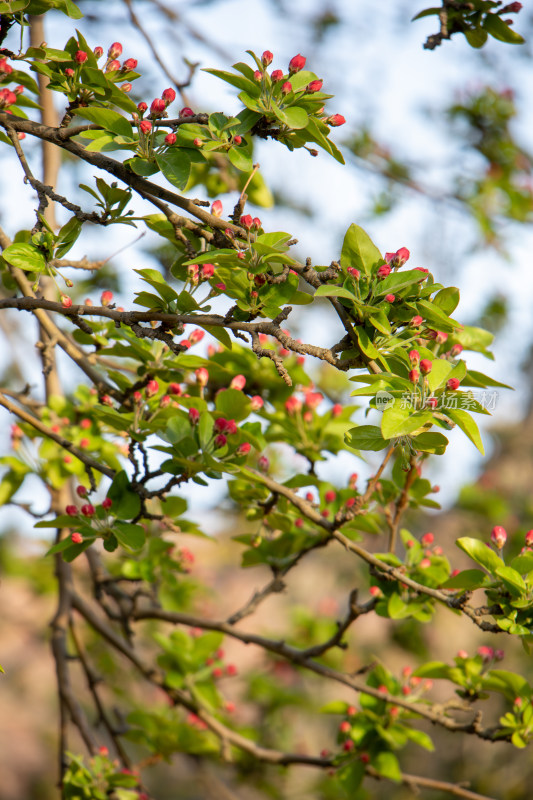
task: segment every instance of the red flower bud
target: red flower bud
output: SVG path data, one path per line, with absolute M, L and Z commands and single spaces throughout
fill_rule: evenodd
M 432 366 L 432 361 L 428 359 L 422 359 L 420 362 L 420 368 L 421 372 L 425 375 L 430 373 L 431 372 Z
M 221 217 L 223 212 L 223 205 L 221 201 L 217 199 L 213 203 L 211 207 L 211 212 L 214 216 L 219 217 Z
M 132 58 L 126 59 L 123 64 L 123 68 L 127 70 L 135 70 L 138 64 L 138 63 L 137 59 Z
M 87 60 L 88 56 L 86 52 L 81 50 L 78 50 L 75 55 L 75 60 L 78 64 L 82 64 L 83 63 Z
M 292 92 L 292 84 L 288 81 L 282 85 L 282 94 L 286 95 Z
M 115 59 L 122 54 L 123 49 L 122 44 L 118 42 L 113 42 L 110 47 L 107 54 L 108 58 L 112 60 Z
M 450 351 L 450 355 L 453 357 L 460 355 L 464 348 L 460 343 L 456 343 L 458 344 L 453 345 Z
M 525 543 L 527 547 L 533 546 L 533 530 L 531 530 L 526 533 L 525 538 Z
M 261 221 L 258 217 L 254 217 L 256 218 L 253 218 L 252 227 L 253 229 L 257 230 L 261 229 L 262 225 Z
M 192 425 L 196 425 L 198 423 L 200 414 L 198 410 L 198 409 L 192 407 L 192 408 L 189 409 L 188 414 L 189 420 Z
M 246 379 L 244 375 L 239 374 L 233 378 L 230 384 L 230 388 L 238 390 L 243 390 L 246 384 Z
M 379 268 L 377 272 L 377 276 L 380 278 L 384 278 L 388 276 L 389 275 L 391 271 L 391 267 L 388 265 L 384 265 Z
M 423 322 L 423 318 L 419 315 L 415 315 L 411 320 L 410 325 L 413 327 L 419 327 L 421 326 Z
M 164 140 L 167 145 L 171 145 L 175 144 L 177 138 L 175 133 L 171 132 L 166 135 Z
M 179 116 L 181 117 L 185 117 L 194 116 L 194 111 L 189 107 L 184 107 L 180 112 Z
M 94 515 L 95 513 L 95 507 L 91 504 L 85 504 L 81 507 L 81 511 L 84 516 L 90 517 Z
M 143 113 L 147 110 L 148 107 L 146 102 L 142 101 L 138 103 L 137 107 L 140 112 Z
M 496 526 L 492 529 L 491 536 L 491 540 L 495 545 L 498 549 L 502 549 L 506 542 L 507 538 L 507 533 L 505 529 L 501 526 Z
M 385 253 L 385 260 L 391 265 L 396 267 L 400 267 L 408 261 L 410 256 L 410 253 L 408 249 L 403 247 L 394 253 Z
M 217 449 L 221 448 L 225 446 L 227 442 L 227 437 L 223 434 L 221 433 L 216 436 L 214 440 L 215 448 Z
M 327 124 L 332 127 L 338 127 L 345 124 L 346 120 L 343 116 L 339 114 L 335 114 L 326 119 Z
M 118 60 L 114 60 L 110 62 L 109 62 L 106 67 L 106 72 L 112 72 L 120 70 L 121 68 L 120 62 Z
M 111 498 L 107 497 L 102 501 L 102 507 L 106 510 L 110 509 L 112 506 L 113 502 L 112 502 Z
M 359 280 L 360 276 L 360 271 L 357 269 L 353 267 L 347 267 L 347 272 L 351 275 L 357 280 Z
M 149 134 L 152 129 L 152 123 L 148 120 L 144 120 L 139 124 L 140 129 L 143 134 Z
M 202 265 L 201 270 L 202 278 L 204 279 L 208 279 L 213 277 L 215 270 L 215 268 L 213 264 L 207 263 Z
M 272 62 L 274 57 L 271 51 L 265 50 L 262 55 L 261 59 L 262 63 L 265 67 L 269 66 Z
M 234 144 L 239 145 L 242 143 L 242 136 L 240 135 L 235 135 L 233 138 L 233 140 Z
M 165 102 L 167 105 L 174 101 L 176 97 L 176 93 L 174 89 L 170 87 L 170 88 L 165 89 L 162 94 L 162 98 Z
M 343 408 L 341 404 L 337 403 L 338 404 L 334 404 L 331 410 L 332 415 L 334 418 L 339 416 L 342 414 Z
M 259 410 L 263 407 L 264 403 L 263 399 L 260 396 L 256 395 L 252 397 L 250 402 L 252 410 L 255 411 Z
M 395 295 L 393 294 L 387 294 L 385 297 L 385 301 L 392 303 L 395 301 Z
M 353 750 L 355 745 L 354 744 L 353 740 L 349 739 L 343 743 L 342 749 L 346 752 L 349 752 Z
M 204 330 L 198 329 L 194 329 L 190 335 L 189 336 L 189 340 L 190 340 L 192 344 L 196 344 L 202 340 L 205 334 Z
M 147 384 L 145 390 L 146 396 L 149 398 L 153 396 L 158 393 L 159 387 L 159 383 L 155 380 L 150 380 Z
M 256 82 L 260 82 L 262 79 L 263 75 L 261 71 L 260 70 L 256 70 L 253 74 L 254 79 Z
M 60 299 L 61 301 L 61 305 L 65 308 L 69 308 L 71 307 L 73 303 L 72 299 L 68 296 L 64 295 L 61 295 Z
M 150 110 L 151 114 L 156 115 L 160 115 L 165 111 L 166 105 L 164 100 L 160 98 L 156 98 L 151 102 Z
M 236 451 L 236 455 L 241 456 L 247 455 L 250 452 L 251 448 L 251 444 L 247 442 L 244 442 L 238 447 Z
M 435 338 L 436 342 L 440 344 L 444 343 L 446 342 L 448 338 L 448 334 L 444 332 L 438 331 L 437 332 Z
M 261 471 L 266 472 L 268 471 L 269 467 L 269 461 L 267 457 L 265 456 L 260 456 L 258 459 L 258 467 Z
M 128 93 L 132 90 L 132 84 L 128 82 L 126 82 L 120 86 L 120 88 L 123 92 Z
M 325 492 L 324 498 L 326 503 L 330 503 L 335 501 L 336 497 L 336 492 L 332 490 L 329 490 Z
M 241 226 L 242 226 L 249 230 L 251 229 L 253 224 L 253 220 L 252 216 L 248 214 L 249 215 L 245 215 L 241 216 L 240 221 Z
M 284 76 L 284 74 L 281 70 L 277 69 L 279 70 L 274 70 L 271 74 L 271 79 L 273 83 L 276 83 L 282 80 Z
M 205 387 L 207 385 L 209 378 L 209 373 L 207 369 L 202 367 L 195 370 L 195 375 L 198 383 L 201 387 Z
M 312 93 L 319 92 L 322 88 L 323 84 L 323 80 L 313 80 L 307 85 L 306 90 L 308 93 Z
M 74 544 L 78 544 L 82 542 L 83 540 L 82 534 L 78 532 L 74 532 L 71 536 L 71 540 Z
M 412 369 L 409 373 L 409 380 L 413 383 L 417 383 L 419 379 L 420 375 L 418 369 Z
M 201 141 L 203 140 L 198 137 L 193 140 L 193 144 L 197 147 L 202 147 L 203 142 Z
M 306 63 L 306 58 L 299 54 L 291 59 L 289 63 L 289 73 L 292 74 L 301 71 L 304 67 Z
M 421 542 L 424 547 L 431 545 L 434 541 L 434 534 L 432 533 L 426 533 L 421 538 Z
M 460 380 L 456 378 L 452 378 L 448 380 L 446 385 L 448 389 L 452 391 L 457 390 L 460 384 Z
M 103 55 L 104 51 L 102 47 L 100 46 L 98 46 L 94 48 L 93 52 L 96 58 L 98 59 Z
M 104 290 L 101 295 L 101 304 L 102 306 L 106 306 L 110 304 L 110 303 L 113 299 L 113 293 L 109 290 Z
M 65 75 L 68 77 L 72 77 L 75 73 L 75 71 L 71 68 L 66 68 L 65 71 Z
M 342 733 L 348 733 L 351 729 L 351 723 L 346 720 L 342 721 L 339 726 L 339 731 Z
M 70 516 L 76 516 L 78 512 L 77 506 L 73 505 L 67 505 L 65 509 L 66 514 Z

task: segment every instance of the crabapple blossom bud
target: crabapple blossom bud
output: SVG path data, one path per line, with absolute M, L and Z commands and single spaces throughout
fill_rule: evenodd
M 193 144 L 197 147 L 201 147 L 203 143 L 201 139 L 198 137 L 193 140 Z
M 337 403 L 338 404 L 334 404 L 331 410 L 332 416 L 333 417 L 335 418 L 341 415 L 343 410 L 343 406 L 341 404 Z
M 199 368 L 195 370 L 195 375 L 199 386 L 204 387 L 207 385 L 209 378 L 209 371 L 205 368 Z
M 258 217 L 254 217 L 256 218 L 253 218 L 252 228 L 256 230 L 257 230 L 261 229 L 262 225 L 261 221 Z
M 500 661 L 504 659 L 505 655 L 505 654 L 504 650 L 500 649 L 496 649 L 494 655 L 496 661 Z
M 104 290 L 101 295 L 101 299 L 100 297 L 102 307 L 103 306 L 108 306 L 113 299 L 113 293 L 109 290 Z
M 319 92 L 322 88 L 323 84 L 323 80 L 312 80 L 306 87 L 306 91 L 310 93 L 312 93 Z
M 340 114 L 334 114 L 326 119 L 327 124 L 332 127 L 338 127 L 343 125 L 346 121 L 344 117 Z
M 11 74 L 13 71 L 13 66 L 9 65 L 6 58 L 1 58 L 0 61 L 0 73 L 7 74 Z
M 250 403 L 251 407 L 253 411 L 257 411 L 261 409 L 263 407 L 264 403 L 263 399 L 258 395 L 256 395 L 251 398 Z
M 133 398 L 135 403 L 140 404 L 142 401 L 142 395 L 140 391 L 135 391 L 133 394 Z
M 495 526 L 491 533 L 491 540 L 497 549 L 502 549 L 506 542 L 507 538 L 507 533 L 505 529 L 501 526 Z
M 145 389 L 146 397 L 151 397 L 158 393 L 159 387 L 159 383 L 155 380 L 150 380 L 147 384 Z
M 351 729 L 351 723 L 346 720 L 342 721 L 339 726 L 339 731 L 342 733 L 348 733 Z
M 438 398 L 434 397 L 431 397 L 426 400 L 426 406 L 433 409 L 437 408 L 438 404 Z
M 126 59 L 123 64 L 123 68 L 127 70 L 135 70 L 137 66 L 138 62 L 137 59 L 132 58 Z
M 494 651 L 492 647 L 486 646 L 480 646 L 477 650 L 477 654 L 481 656 L 484 661 L 491 661 L 494 657 Z
M 122 44 L 118 42 L 113 42 L 108 51 L 107 55 L 109 59 L 115 59 L 122 54 L 123 50 Z
M 423 318 L 419 315 L 415 315 L 411 320 L 410 325 L 414 327 L 419 327 L 421 326 L 423 322 Z
M 286 81 L 282 86 L 282 94 L 286 95 L 292 92 L 292 84 L 288 81 Z
M 177 396 L 181 396 L 182 392 L 181 386 L 177 383 L 170 383 L 168 386 L 167 390 L 169 394 Z
M 86 497 L 88 493 L 88 491 L 86 487 L 82 485 L 78 485 L 76 488 L 76 494 L 80 497 Z
M 498 12 L 499 14 L 506 13 L 518 13 L 523 8 L 522 3 L 515 1 L 505 6 Z
M 429 558 L 423 558 L 420 563 L 419 566 L 420 568 L 425 569 L 430 567 L 431 566 L 431 562 Z
M 75 60 L 78 64 L 82 64 L 86 61 L 88 57 L 87 52 L 80 50 L 78 50 L 75 55 Z
M 76 516 L 78 511 L 76 506 L 74 505 L 67 505 L 65 509 L 66 514 L 70 516 Z
M 72 305 L 72 298 L 66 295 L 61 295 L 60 299 L 61 301 L 61 305 L 65 308 L 70 308 Z
M 526 533 L 525 538 L 525 543 L 527 547 L 533 546 L 533 530 L 531 530 Z
M 213 277 L 215 269 L 214 265 L 209 263 L 207 263 L 202 265 L 201 270 L 201 274 L 203 279 L 208 279 Z
M 377 272 L 377 276 L 380 278 L 384 278 L 388 276 L 389 275 L 391 271 L 391 267 L 388 265 L 384 265 L 379 268 Z
M 410 381 L 413 383 L 417 383 L 419 379 L 420 375 L 419 370 L 415 368 L 410 371 L 408 376 Z
M 80 544 L 83 540 L 82 534 L 78 532 L 74 532 L 71 536 L 71 541 L 75 544 Z
M 304 67 L 306 63 L 306 58 L 300 54 L 298 54 L 291 59 L 289 63 L 289 70 L 290 74 L 292 74 L 301 71 Z
M 137 107 L 140 112 L 143 113 L 147 110 L 148 107 L 146 102 L 142 101 L 138 103 Z
M 236 455 L 241 456 L 247 455 L 250 452 L 251 448 L 251 444 L 248 442 L 244 442 L 238 447 L 236 451 Z
M 468 654 L 467 651 L 463 650 L 459 650 L 457 653 L 457 657 L 462 659 L 466 659 L 468 658 Z
M 253 74 L 254 79 L 256 82 L 260 82 L 262 79 L 263 75 L 261 71 L 260 70 L 256 70 Z
M 239 374 L 233 378 L 230 384 L 230 388 L 238 390 L 244 389 L 246 382 L 246 378 L 243 374 Z
M 164 100 L 160 98 L 157 98 L 152 101 L 150 108 L 150 112 L 154 115 L 158 115 L 161 114 L 165 111 L 166 105 Z
M 96 46 L 93 51 L 94 54 L 97 59 L 98 59 L 103 55 L 104 51 L 102 47 L 100 46 Z
M 347 267 L 347 272 L 351 275 L 357 280 L 359 280 L 360 276 L 360 271 L 357 269 L 353 267 Z
M 302 403 L 300 399 L 293 395 L 285 401 L 285 408 L 288 414 L 292 415 L 300 411 L 302 407 Z
M 329 490 L 325 492 L 324 498 L 326 503 L 330 503 L 335 501 L 336 497 L 336 492 L 332 490 Z
M 216 436 L 214 440 L 215 448 L 217 449 L 221 448 L 225 446 L 227 442 L 227 437 L 223 434 L 221 433 Z
M 434 534 L 432 533 L 425 533 L 421 538 L 421 542 L 423 546 L 427 546 L 432 544 L 434 540 Z
M 87 503 L 89 504 L 84 504 L 81 508 L 81 513 L 85 516 L 89 517 L 94 516 L 95 512 L 95 507 L 91 504 Z
M 176 93 L 174 89 L 172 88 L 168 88 L 163 91 L 162 96 L 163 101 L 168 105 L 169 104 L 174 101 L 176 97 Z
M 109 62 L 107 66 L 105 71 L 107 72 L 111 72 L 120 70 L 121 66 L 119 61 L 118 60 L 114 60 L 110 62 Z
M 87 430 L 92 427 L 91 426 L 92 424 L 90 419 L 86 418 L 85 418 L 80 421 L 80 426 L 83 430 Z
M 192 408 L 189 409 L 188 414 L 189 420 L 192 425 L 196 425 L 198 423 L 200 414 L 198 410 L 198 409 L 192 407 Z
M 249 215 L 245 215 L 241 216 L 240 221 L 241 226 L 242 226 L 247 229 L 250 230 L 253 224 L 253 220 L 252 216 L 248 214 Z
M 305 496 L 306 501 L 309 502 L 313 502 L 314 500 L 314 498 L 313 493 L 309 492 L 307 492 Z
M 418 364 L 420 360 L 420 355 L 418 351 L 413 349 L 409 353 L 409 357 L 411 364 L 415 365 L 419 365 Z
M 139 124 L 140 129 L 143 134 L 149 134 L 152 129 L 152 123 L 148 120 L 144 120 Z
M 385 297 L 385 301 L 392 303 L 395 301 L 395 295 L 393 294 L 387 294 Z
M 441 344 L 446 342 L 448 338 L 448 334 L 444 332 L 438 331 L 435 337 L 436 342 L 440 344 Z
M 120 89 L 124 92 L 129 93 L 132 89 L 132 84 L 128 82 L 126 82 L 120 86 Z
M 189 340 L 191 344 L 195 344 L 201 341 L 203 338 L 205 334 L 203 330 L 199 329 L 196 329 L 192 331 L 192 332 L 189 336 Z
M 269 66 L 272 62 L 274 57 L 271 51 L 265 50 L 262 55 L 261 59 L 262 63 L 265 67 Z
M 282 80 L 284 76 L 284 74 L 281 70 L 277 69 L 279 70 L 274 70 L 271 74 L 271 79 L 273 83 L 276 83 Z
M 180 112 L 179 116 L 181 117 L 185 117 L 194 116 L 194 111 L 189 107 L 184 107 Z
M 421 372 L 425 375 L 430 373 L 431 372 L 432 366 L 432 361 L 428 359 L 422 359 L 420 362 L 420 368 Z
M 112 498 L 106 497 L 102 502 L 102 507 L 106 510 L 110 509 L 112 507 L 113 503 L 111 499 Z
M 464 348 L 460 343 L 456 343 L 458 344 L 453 345 L 450 351 L 450 355 L 453 357 L 460 355 Z
M 231 677 L 236 676 L 238 673 L 238 669 L 236 665 L 234 664 L 228 664 L 226 667 L 226 674 Z
M 457 390 L 460 384 L 460 380 L 456 378 L 452 378 L 447 381 L 446 386 L 449 390 L 453 391 Z
M 260 456 L 258 459 L 258 467 L 261 471 L 266 472 L 268 471 L 269 467 L 269 459 L 265 456 Z
M 74 285 L 73 281 L 69 279 L 67 279 L 66 278 L 65 283 L 68 288 L 72 288 Z
M 160 400 L 159 404 L 161 408 L 165 408 L 169 406 L 171 399 L 169 395 L 163 395 L 160 399 Z
M 343 743 L 342 749 L 346 752 L 349 752 L 353 750 L 355 746 L 353 740 L 349 739 Z
M 168 145 L 172 145 L 175 144 L 177 138 L 175 133 L 171 132 L 165 136 L 164 142 Z
M 221 201 L 217 199 L 213 203 L 211 207 L 211 212 L 214 216 L 219 217 L 221 217 L 223 212 L 223 205 Z
M 215 289 L 216 289 L 220 292 L 224 292 L 226 289 L 226 285 L 223 283 L 218 283 L 215 285 Z

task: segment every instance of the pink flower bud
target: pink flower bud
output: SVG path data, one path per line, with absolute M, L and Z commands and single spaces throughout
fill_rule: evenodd
M 86 497 L 88 493 L 87 487 L 80 485 L 79 484 L 76 488 L 76 494 L 80 497 Z
M 126 82 L 120 86 L 120 88 L 123 92 L 128 93 L 133 89 L 132 84 L 128 82 Z
M 428 559 L 427 557 L 422 559 L 419 565 L 420 568 L 425 569 L 429 568 L 431 566 L 431 562 L 429 558 Z
M 263 399 L 258 395 L 256 395 L 251 398 L 250 404 L 253 411 L 257 411 L 261 409 L 263 407 L 264 403 Z
M 118 60 L 114 60 L 110 62 L 109 62 L 106 67 L 106 72 L 112 72 L 120 70 L 121 68 L 120 62 Z
M 492 647 L 486 646 L 480 646 L 477 650 L 477 654 L 481 656 L 484 661 L 491 661 L 494 657 L 494 651 Z
M 74 69 L 70 68 L 66 68 L 65 70 L 65 74 L 67 77 L 71 77 L 74 76 L 75 72 Z
M 89 517 L 94 516 L 95 512 L 95 508 L 92 504 L 88 503 L 89 504 L 84 504 L 81 508 L 81 513 L 85 516 Z
M 148 120 L 144 120 L 139 124 L 140 129 L 143 134 L 149 134 L 152 129 L 152 123 Z
M 102 502 L 102 506 L 105 510 L 109 510 L 112 507 L 113 503 L 111 499 L 112 498 L 106 497 Z
M 283 95 L 286 95 L 292 92 L 292 84 L 288 81 L 282 85 L 282 89 L 281 90 Z
M 407 248 L 403 247 L 397 251 L 393 253 L 385 253 L 385 260 L 392 266 L 396 267 L 400 267 L 408 261 L 410 256 L 410 252 Z
M 71 536 L 71 541 L 75 544 L 79 544 L 83 542 L 83 538 L 80 532 L 73 532 Z
M 355 745 L 353 740 L 352 739 L 348 739 L 343 743 L 342 747 L 343 751 L 347 752 L 351 752 L 354 749 Z
M 250 452 L 251 448 L 251 444 L 247 442 L 244 442 L 238 447 L 236 451 L 236 455 L 240 456 L 244 456 L 248 454 Z
M 410 381 L 413 383 L 417 383 L 419 379 L 420 375 L 419 371 L 415 368 L 410 371 L 408 376 Z
M 194 116 L 194 111 L 189 107 L 184 107 L 180 112 L 179 116 L 182 117 L 187 117 Z
M 213 277 L 215 270 L 214 264 L 206 263 L 202 265 L 201 270 L 202 278 L 204 279 L 208 279 Z
M 78 512 L 77 507 L 74 505 L 67 505 L 65 509 L 66 514 L 70 516 L 76 516 Z
M 204 337 L 205 333 L 203 330 L 199 329 L 194 329 L 190 335 L 189 336 L 189 340 L 191 344 L 195 344 L 201 341 Z
M 332 127 L 338 127 L 345 124 L 346 120 L 341 114 L 335 114 L 326 119 L 327 124 Z
M 430 373 L 432 368 L 432 361 L 428 359 L 422 359 L 420 362 L 420 368 L 421 372 L 425 375 Z
M 225 446 L 227 442 L 227 437 L 223 434 L 221 433 L 216 436 L 214 440 L 215 448 L 217 449 L 221 448 Z
M 71 298 L 69 296 L 65 295 L 61 295 L 60 299 L 61 303 L 61 305 L 65 308 L 69 308 L 72 306 L 73 302 Z
M 257 230 L 261 229 L 262 225 L 261 221 L 258 217 L 254 217 L 256 218 L 253 218 L 252 227 L 252 229 Z
M 395 301 L 395 295 L 393 294 L 387 294 L 385 297 L 385 301 L 392 303 Z
M 226 667 L 226 674 L 231 677 L 237 675 L 238 673 L 238 669 L 236 665 L 234 664 L 228 664 Z
M 459 650 L 457 653 L 457 657 L 461 659 L 467 659 L 468 657 L 468 655 L 467 651 L 463 650 Z
M 438 398 L 434 397 L 431 397 L 426 400 L 426 406 L 433 409 L 437 408 L 438 404 Z
M 415 315 L 411 320 L 410 325 L 413 327 L 419 327 L 421 326 L 423 322 L 423 318 L 419 315 Z
M 162 94 L 162 98 L 164 101 L 166 105 L 167 105 L 174 101 L 176 97 L 176 93 L 174 89 L 170 87 L 170 88 L 165 89 Z
M 391 267 L 388 265 L 384 265 L 379 268 L 377 272 L 377 276 L 380 278 L 384 278 L 388 276 L 389 275 L 391 271 Z
M 285 408 L 288 414 L 291 415 L 298 413 L 302 407 L 302 403 L 300 399 L 293 395 L 285 401 Z
M 133 399 L 135 403 L 140 404 L 142 403 L 143 399 L 142 395 L 140 391 L 137 390 L 133 392 Z
M 110 47 L 107 54 L 108 59 L 115 59 L 122 54 L 123 49 L 122 44 L 118 42 L 113 42 Z
M 261 71 L 260 70 L 256 70 L 253 74 L 254 80 L 257 82 L 261 82 L 263 75 Z
M 242 136 L 237 134 L 237 135 L 234 136 L 233 139 L 234 144 L 239 145 L 242 143 Z
M 198 409 L 192 407 L 192 408 L 189 409 L 188 414 L 189 420 L 192 425 L 196 425 L 198 423 L 200 414 L 198 410 Z
M 239 390 L 243 390 L 246 384 L 246 378 L 243 374 L 239 374 L 233 378 L 230 384 L 230 388 Z
M 282 80 L 284 76 L 284 74 L 281 70 L 277 69 L 279 70 L 274 70 L 271 74 L 271 79 L 273 83 L 276 83 Z
M 101 295 L 101 305 L 104 306 L 108 306 L 111 302 L 113 299 L 113 293 L 109 290 L 104 290 Z
M 219 217 L 221 217 L 223 212 L 223 205 L 221 201 L 217 199 L 213 203 L 211 207 L 211 212 L 214 216 Z
M 151 114 L 156 115 L 160 115 L 165 111 L 166 105 L 164 100 L 160 98 L 156 98 L 151 102 L 150 110 Z
M 351 275 L 357 280 L 359 280 L 360 276 L 360 271 L 357 269 L 353 267 L 347 267 L 347 272 Z
M 205 368 L 199 368 L 195 370 L 195 375 L 198 383 L 200 387 L 204 387 L 207 385 L 209 378 L 209 371 Z
M 159 387 L 159 383 L 155 380 L 150 380 L 147 384 L 145 390 L 146 396 L 149 398 L 153 396 L 158 393 Z
M 88 56 L 86 52 L 81 50 L 78 50 L 75 55 L 75 60 L 78 64 L 82 64 L 83 63 L 87 60 Z
M 166 135 L 164 141 L 167 145 L 171 145 L 175 144 L 177 138 L 175 133 L 171 132 Z
M 421 542 L 424 547 L 431 545 L 434 541 L 434 534 L 432 533 L 426 533 L 421 538 Z
M 457 390 L 460 384 L 460 380 L 456 378 L 452 378 L 447 381 L 446 385 L 449 390 L 453 391 Z
M 336 492 L 332 490 L 329 490 L 325 492 L 324 498 L 326 503 L 330 503 L 335 501 L 336 497 Z
M 181 396 L 182 392 L 181 386 L 177 383 L 170 383 L 167 390 L 169 394 L 177 396 Z
M 123 68 L 127 70 L 135 70 L 138 64 L 138 63 L 137 59 L 132 58 L 126 59 L 123 64 Z
M 94 48 L 93 52 L 96 58 L 98 59 L 103 55 L 104 51 L 102 47 L 100 46 L 98 46 Z
M 245 215 L 241 216 L 240 221 L 241 226 L 249 230 L 251 229 L 253 224 L 253 220 L 252 216 L 248 214 L 249 215 Z
M 491 536 L 491 540 L 497 549 L 502 549 L 506 542 L 507 538 L 507 533 L 505 529 L 501 526 L 496 526 L 492 529 Z
M 223 283 L 217 283 L 214 288 L 220 292 L 224 292 L 226 289 L 226 285 Z
M 103 405 L 110 406 L 114 405 L 112 399 L 109 395 L 105 394 L 101 396 L 100 401 Z
M 260 456 L 258 459 L 258 467 L 261 471 L 266 472 L 268 471 L 269 467 L 269 461 L 267 457 L 265 456 Z
M 202 147 L 203 142 L 201 141 L 203 140 L 198 137 L 193 140 L 193 144 L 197 147 Z
M 337 403 L 338 404 L 334 404 L 331 410 L 332 416 L 333 417 L 335 418 L 340 416 L 341 415 L 343 410 L 343 406 L 341 404 Z
M 262 55 L 261 59 L 262 63 L 265 67 L 269 66 L 272 62 L 274 57 L 271 51 L 265 50 Z
M 146 102 L 142 101 L 138 103 L 137 107 L 140 112 L 143 113 L 147 110 L 148 107 Z
M 339 731 L 342 733 L 347 733 L 351 731 L 351 724 L 346 720 L 340 723 L 339 727 Z
M 292 74 L 301 71 L 305 66 L 306 62 L 306 58 L 299 54 L 291 59 L 289 63 L 289 73 Z
M 526 546 L 530 547 L 533 546 L 533 530 L 531 530 L 526 533 L 525 538 L 525 542 Z
M 435 339 L 437 343 L 442 344 L 446 342 L 448 338 L 448 334 L 444 332 L 438 331 L 437 332 L 435 338 Z
M 323 80 L 313 80 L 308 84 L 306 88 L 306 92 L 311 93 L 319 92 L 322 88 L 323 84 Z
M 464 348 L 460 343 L 456 343 L 458 344 L 453 345 L 450 351 L 450 355 L 453 357 L 458 357 L 456 356 L 460 355 Z
M 165 408 L 169 406 L 171 402 L 171 399 L 169 395 L 163 395 L 160 399 L 160 400 L 159 404 L 161 408 Z
M 499 14 L 506 13 L 518 13 L 523 8 L 522 3 L 516 1 L 512 2 L 501 9 L 500 8 Z

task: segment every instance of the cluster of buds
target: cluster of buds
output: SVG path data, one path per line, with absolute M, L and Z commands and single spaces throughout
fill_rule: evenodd
M 240 221 L 240 225 L 247 230 L 251 231 L 260 230 L 262 226 L 261 220 L 257 217 L 253 218 L 250 214 L 241 216 Z
M 409 260 L 410 256 L 410 252 L 407 248 L 403 247 L 394 252 L 389 252 L 385 253 L 385 260 L 390 266 L 394 268 L 398 268 L 402 266 Z
M 2 88 L 0 91 L 0 109 L 7 110 L 10 106 L 15 104 L 17 99 L 17 94 L 11 90 L 7 88 Z
M 203 280 L 208 280 L 214 277 L 215 269 L 214 265 L 210 263 L 205 263 L 201 265 L 195 264 L 191 264 L 187 266 L 187 271 L 189 280 L 192 285 L 196 285 Z
M 0 58 L 0 74 L 2 74 L 7 75 L 12 73 L 13 71 L 13 67 L 8 63 L 7 58 L 3 57 L 5 58 Z

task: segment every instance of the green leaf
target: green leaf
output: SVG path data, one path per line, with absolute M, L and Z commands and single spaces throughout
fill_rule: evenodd
M 479 27 L 472 30 L 468 30 L 464 31 L 464 35 L 471 47 L 478 49 L 482 47 L 486 43 L 488 36 L 487 32 Z
M 435 358 L 432 362 L 432 368 L 430 372 L 426 377 L 430 391 L 433 392 L 445 383 L 453 367 L 447 360 Z
M 497 14 L 488 13 L 483 20 L 482 23 L 483 28 L 494 38 L 500 41 L 511 44 L 521 44 L 525 43 L 524 38 L 515 31 Z
M 479 430 L 477 425 L 469 413 L 461 409 L 450 409 L 446 408 L 446 415 L 460 427 L 467 436 L 475 445 L 482 455 L 484 455 L 484 449 Z
M 520 596 L 527 593 L 527 587 L 521 575 L 516 570 L 509 566 L 503 566 L 496 570 L 496 576 L 500 578 L 510 592 L 515 596 Z
M 72 112 L 100 126 L 104 129 L 119 135 L 133 139 L 133 130 L 130 122 L 117 112 L 111 109 L 94 107 L 90 107 L 81 107 L 73 109 Z
M 327 297 L 331 296 L 338 297 L 343 297 L 352 301 L 352 302 L 356 302 L 356 298 L 354 294 L 345 288 L 339 286 L 323 284 L 315 291 L 314 297 Z
M 167 151 L 156 156 L 157 163 L 161 171 L 168 181 L 182 192 L 186 188 L 189 178 L 192 164 L 186 149 L 174 147 L 167 150 Z
M 46 261 L 42 253 L 35 247 L 28 243 L 18 243 L 9 246 L 2 251 L 2 256 L 8 263 L 25 271 L 38 272 L 43 272 L 46 268 Z
M 441 585 L 441 588 L 446 589 L 461 589 L 472 590 L 480 587 L 483 583 L 486 577 L 485 573 L 479 570 L 473 569 L 461 571 L 458 575 L 450 578 Z
M 379 428 L 371 425 L 363 425 L 350 429 L 345 435 L 345 441 L 348 446 L 354 449 L 369 450 L 378 451 L 383 449 L 389 444 L 388 440 L 384 439 Z
M 130 519 L 136 517 L 140 511 L 141 505 L 139 496 L 131 490 L 129 480 L 126 472 L 122 469 L 115 477 L 108 491 L 107 495 L 113 502 L 113 511 L 115 515 L 123 518 Z
M 381 431 L 384 438 L 389 439 L 409 434 L 420 428 L 425 424 L 432 421 L 433 417 L 431 411 L 416 411 L 409 407 L 402 407 L 401 403 L 396 402 L 387 407 L 383 414 L 381 424 Z
M 229 388 L 218 393 L 216 399 L 216 410 L 220 412 L 223 416 L 229 419 L 235 419 L 238 423 L 249 416 L 251 408 L 249 398 L 241 391 Z
M 288 108 L 283 109 L 283 115 L 288 126 L 293 129 L 302 129 L 306 127 L 309 121 L 309 116 L 305 110 L 297 106 L 293 106 Z
M 148 177 L 158 172 L 158 165 L 143 158 L 134 157 L 125 161 L 124 165 L 129 167 L 134 173 L 142 177 Z
M 229 149 L 227 154 L 230 161 L 236 169 L 246 172 L 250 172 L 253 168 L 253 160 L 250 151 L 246 148 L 235 146 Z
M 342 248 L 340 261 L 343 268 L 354 267 L 369 276 L 378 262 L 383 261 L 381 254 L 366 232 L 359 226 L 353 223 L 348 229 L 345 235 Z
M 426 432 L 416 436 L 411 439 L 412 444 L 415 449 L 419 451 L 441 455 L 444 453 L 448 444 L 448 439 L 442 434 L 438 432 Z
M 145 542 L 146 538 L 144 530 L 142 526 L 123 522 L 116 522 L 113 526 L 113 533 L 122 546 L 134 550 L 138 550 L 142 548 Z
M 375 291 L 376 296 L 380 296 L 392 293 L 398 292 L 406 287 L 413 286 L 422 282 L 426 276 L 418 270 L 413 269 L 403 272 L 392 273 L 381 281 Z
M 397 757 L 391 751 L 382 751 L 372 758 L 372 765 L 380 775 L 394 782 L 399 783 L 402 779 L 402 775 Z
M 486 570 L 495 576 L 498 570 L 505 566 L 503 561 L 493 550 L 480 540 L 469 537 L 463 537 L 456 540 L 456 545 L 466 553 L 475 561 L 486 569 Z
M 61 228 L 57 235 L 58 237 L 58 245 L 54 254 L 56 258 L 62 258 L 72 247 L 78 238 L 81 232 L 83 224 L 81 220 L 74 216 Z
M 209 68 L 202 70 L 219 78 L 229 84 L 250 94 L 257 94 L 258 97 L 260 93 L 260 86 L 254 81 L 250 80 L 243 76 L 232 73 L 226 71 Z
M 438 292 L 433 299 L 433 303 L 438 306 L 445 314 L 450 315 L 455 309 L 459 303 L 460 299 L 460 294 L 459 289 L 452 287 L 447 287 Z

